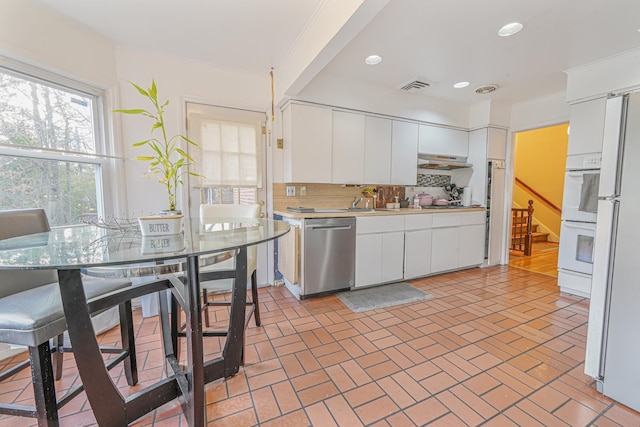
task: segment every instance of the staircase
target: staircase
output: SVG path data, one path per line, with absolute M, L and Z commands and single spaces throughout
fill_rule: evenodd
M 532 244 L 535 242 L 543 242 L 548 241 L 549 233 L 538 231 L 539 225 L 533 223 L 533 200 L 528 200 L 528 208 L 512 208 L 512 219 L 511 252 L 515 254 L 521 254 L 525 256 L 530 256 L 532 251 Z
M 545 232 L 538 231 L 539 225 L 540 224 L 532 223 L 532 243 L 543 242 L 547 242 L 548 240 L 549 233 Z M 517 241 L 515 236 L 523 234 L 526 232 L 526 222 L 519 220 L 517 224 L 512 224 L 512 234 L 511 232 L 512 239 L 512 243 Z

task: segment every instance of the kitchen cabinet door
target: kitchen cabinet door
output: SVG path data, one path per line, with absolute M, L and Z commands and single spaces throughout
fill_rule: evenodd
M 392 120 L 377 117 L 365 116 L 365 123 L 364 165 L 364 184 L 391 184 L 391 161 L 392 139 Z
M 355 287 L 371 285 L 381 283 L 381 278 L 382 240 L 382 234 L 364 234 L 356 236 L 356 257 L 355 280 Z
M 459 244 L 459 267 L 465 267 L 482 264 L 484 261 L 485 238 L 486 224 L 477 224 L 473 225 L 460 227 Z
M 394 232 L 392 233 L 386 233 L 382 234 L 382 254 L 380 262 L 381 270 L 381 278 L 380 282 L 389 282 L 401 280 L 403 279 L 404 255 L 404 232 Z
M 409 231 L 405 232 L 405 254 L 404 279 L 411 279 L 427 275 L 431 273 L 432 230 L 417 230 L 415 231 Z
M 392 124 L 392 142 L 391 165 L 391 185 L 404 185 L 415 186 L 417 182 L 417 160 L 418 138 L 418 124 L 394 120 Z
M 570 132 L 568 146 L 567 155 L 572 155 L 594 153 L 598 153 L 602 152 L 606 102 L 606 98 L 600 98 L 572 105 L 570 107 Z
M 364 178 L 364 167 L 365 161 L 364 157 L 365 147 L 365 116 L 361 114 L 338 111 L 333 111 L 332 122 L 332 178 L 331 182 L 337 184 L 358 184 L 369 183 Z
M 461 130 L 440 127 L 429 125 L 419 125 L 419 153 L 468 157 L 469 149 L 469 132 Z
M 284 167 L 283 176 L 285 182 L 316 183 L 331 183 L 332 143 L 332 109 L 292 103 L 283 110 L 283 159 Z
M 456 269 L 459 265 L 460 232 L 458 227 L 450 227 L 446 228 L 440 228 L 432 230 L 431 265 L 431 269 L 432 273 Z

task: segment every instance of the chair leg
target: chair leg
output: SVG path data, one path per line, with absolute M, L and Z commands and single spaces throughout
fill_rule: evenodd
M 251 276 L 251 285 L 252 299 L 254 306 L 254 319 L 256 326 L 260 326 L 261 324 L 259 308 L 258 292 L 257 281 L 257 272 L 258 271 L 254 270 Z
M 55 380 L 60 380 L 62 376 L 64 355 L 63 354 L 64 338 L 64 334 L 60 334 L 52 340 L 53 344 L 52 353 L 51 355 L 54 375 Z
M 208 306 L 208 301 L 209 295 L 206 289 L 202 289 L 203 301 L 203 309 L 205 325 L 207 327 L 211 326 L 210 325 L 209 313 Z
M 174 354 L 178 360 L 180 359 L 181 347 L 181 341 L 179 336 L 179 332 L 181 329 L 181 316 L 180 314 L 182 309 L 175 298 L 172 295 L 171 299 L 170 328 L 170 333 Z
M 131 301 L 126 301 L 119 305 L 120 328 L 122 345 L 123 351 L 127 351 L 128 355 L 124 360 L 124 369 L 127 382 L 130 386 L 135 386 L 138 382 L 137 362 L 134 333 L 133 319 L 131 307 Z
M 49 426 L 51 427 L 59 425 L 53 370 L 51 362 L 51 354 L 49 341 L 46 342 L 36 347 L 29 347 L 29 355 L 30 359 L 35 403 L 38 422 L 38 426 Z

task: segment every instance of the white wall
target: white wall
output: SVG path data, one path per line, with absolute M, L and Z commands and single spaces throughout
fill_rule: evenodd
M 525 102 L 514 104 L 511 110 L 511 122 L 510 127 L 513 132 L 528 130 L 564 123 L 569 121 L 569 105 L 566 100 L 565 92 L 559 92 L 534 99 Z
M 629 52 L 579 67 L 567 71 L 568 76 L 567 93 L 567 101 L 572 102 L 577 101 L 582 99 L 605 95 L 611 92 L 626 92 L 640 87 L 640 48 Z
M 147 108 L 151 105 L 126 81 L 132 81 L 145 88 L 149 88 L 153 78 L 156 82 L 160 100 L 170 99 L 170 103 L 166 110 L 166 124 L 171 136 L 180 133 L 186 134 L 186 127 L 181 118 L 185 117 L 184 104 L 186 100 L 227 107 L 241 108 L 258 111 L 266 111 L 270 109 L 271 92 L 268 70 L 262 75 L 250 74 L 154 53 L 117 48 L 117 74 L 121 84 L 120 91 L 120 108 Z M 154 180 L 149 180 L 143 176 L 147 163 L 135 161 L 126 161 L 126 176 L 129 212 L 135 214 L 155 212 L 167 208 L 166 189 Z M 144 155 L 144 150 L 139 148 L 128 150 L 132 143 L 147 139 L 150 133 L 151 122 L 143 117 L 118 115 L 118 119 L 122 125 L 122 133 L 119 139 L 128 152 L 126 157 L 133 158 L 138 155 Z M 186 201 L 183 194 L 182 202 L 178 202 L 179 208 L 186 212 Z
M 117 83 L 115 67 L 115 45 L 109 40 L 66 18 L 52 14 L 34 6 L 29 2 L 21 0 L 1 0 L 0 5 L 0 54 L 36 66 L 107 89 Z
M 271 96 L 268 69 L 261 75 L 244 73 L 152 53 L 118 49 L 113 42 L 62 16 L 52 13 L 21 0 L 1 0 L 0 5 L 0 54 L 107 90 L 111 108 L 132 108 L 145 107 L 144 100 L 127 82 L 127 79 L 147 88 L 154 77 L 158 83 L 160 98 L 170 100 L 166 121 L 172 134 L 185 133 L 184 116 L 184 102 L 188 100 L 199 101 L 219 105 L 265 111 L 269 109 Z M 137 161 L 125 161 L 126 192 L 127 198 L 118 208 L 127 211 L 114 214 L 158 211 L 166 207 L 166 193 L 161 185 L 142 177 L 147 165 Z M 138 116 L 125 116 L 107 113 L 115 124 L 114 138 L 117 152 L 122 152 L 128 159 L 143 154 L 142 150 L 129 150 L 131 143 L 149 138 L 150 122 Z

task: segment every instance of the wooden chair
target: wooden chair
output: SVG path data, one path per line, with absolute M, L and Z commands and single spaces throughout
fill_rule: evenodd
M 259 218 L 261 215 L 261 207 L 259 204 L 243 205 L 227 205 L 201 204 L 199 213 L 201 225 L 207 227 L 207 218 L 218 218 L 222 217 L 231 218 Z M 247 306 L 250 306 L 250 310 L 247 316 L 247 323 L 253 313 L 256 326 L 260 326 L 261 322 L 260 319 L 258 293 L 256 272 L 257 268 L 257 245 L 247 249 L 247 282 L 251 284 L 251 300 L 247 302 Z M 203 305 L 205 325 L 209 327 L 210 323 L 208 308 L 210 306 L 230 306 L 230 302 L 219 302 L 213 301 L 209 298 L 214 294 L 226 293 L 230 292 L 233 284 L 233 279 L 221 279 L 212 281 L 203 281 L 201 285 L 203 296 Z M 207 267 L 202 269 L 203 276 L 206 277 L 207 272 L 227 270 L 234 270 L 235 259 L 231 259 L 222 263 Z
M 38 418 L 39 426 L 58 426 L 58 409 L 82 391 L 82 385 L 73 388 L 58 400 L 55 389 L 55 380 L 61 379 L 63 363 L 63 353 L 73 349 L 63 346 L 63 334 L 67 327 L 63 311 L 56 270 L 1 270 L 0 275 L 0 342 L 28 347 L 29 359 L 0 374 L 0 381 L 6 380 L 30 365 L 32 374 L 35 407 L 0 403 L 0 414 Z M 25 210 L 0 211 L 0 240 L 49 231 L 50 227 L 44 209 L 27 209 Z M 131 301 L 119 304 L 122 348 L 103 348 L 103 352 L 120 354 L 115 363 L 123 360 L 127 382 L 131 385 L 137 384 L 137 369 L 131 309 Z M 83 279 L 87 299 L 92 300 L 113 291 L 129 287 L 132 282 L 122 279 L 89 279 Z M 107 368 L 115 366 L 112 362 Z

